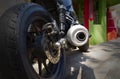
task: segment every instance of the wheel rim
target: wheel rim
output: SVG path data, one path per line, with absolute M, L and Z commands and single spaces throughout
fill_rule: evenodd
M 49 78 L 51 77 L 56 73 L 59 66 L 59 63 L 57 63 L 58 61 L 57 62 L 53 64 L 48 57 L 47 55 L 46 57 L 46 52 L 42 53 L 44 52 L 40 52 L 41 50 L 40 51 L 41 46 L 40 46 L 42 39 L 41 39 L 43 35 L 41 32 L 42 28 L 39 26 L 43 25 L 44 22 L 43 22 L 39 20 L 35 21 L 31 24 L 30 24 L 28 28 L 27 39 L 26 38 L 27 42 L 27 47 L 28 57 L 31 62 L 30 62 L 32 67 L 34 70 L 40 77 L 45 78 Z M 53 51 L 52 49 L 51 51 L 49 47 L 51 46 L 46 46 L 48 45 L 46 44 L 51 42 L 48 40 L 49 42 L 46 42 L 46 41 L 48 38 L 44 39 L 45 41 L 43 42 L 41 43 L 45 43 L 43 47 L 43 51 L 49 50 L 50 51 L 48 52 L 53 52 Z M 53 53 L 52 57 L 53 56 L 54 59 L 56 56 L 59 56 L 55 53 Z M 61 52 L 60 50 L 59 52 Z M 59 55 L 60 56 L 60 53 Z

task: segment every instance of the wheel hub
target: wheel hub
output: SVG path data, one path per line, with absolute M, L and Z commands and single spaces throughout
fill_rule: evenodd
M 56 64 L 59 62 L 61 54 L 61 48 L 59 47 L 56 48 L 54 45 L 54 43 L 50 41 L 50 40 L 46 38 L 47 39 L 43 39 L 42 44 L 43 42 L 42 47 L 43 47 L 43 51 L 46 56 L 51 63 Z

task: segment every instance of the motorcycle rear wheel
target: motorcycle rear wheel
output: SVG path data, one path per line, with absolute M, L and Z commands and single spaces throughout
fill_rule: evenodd
M 41 50 L 39 45 L 41 44 L 42 35 L 38 33 L 42 33 L 42 31 L 41 30 L 43 25 L 49 22 L 53 22 L 53 20 L 51 16 L 48 12 L 48 11 L 43 8 L 42 6 L 32 3 L 23 3 L 25 4 L 21 4 L 14 6 L 6 11 L 2 16 L 0 19 L 0 64 L 0 70 L 2 73 L 6 78 L 7 79 L 65 79 L 63 78 L 64 66 L 64 52 L 61 48 L 61 54 L 59 62 L 56 64 L 51 63 L 45 55 L 42 55 Z M 31 29 L 32 27 L 32 31 L 30 31 Z M 34 67 L 35 65 L 36 67 L 36 68 Z M 53 48 L 48 48 L 51 49 Z M 36 38 L 37 40 L 36 42 Z

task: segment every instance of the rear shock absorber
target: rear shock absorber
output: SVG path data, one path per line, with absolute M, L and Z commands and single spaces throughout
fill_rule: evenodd
M 65 17 L 66 9 L 64 5 L 58 5 L 59 7 L 58 11 L 59 9 L 59 22 L 60 30 L 60 34 L 62 37 L 65 33 Z

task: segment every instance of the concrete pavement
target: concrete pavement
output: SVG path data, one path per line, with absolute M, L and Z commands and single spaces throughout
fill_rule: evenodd
M 77 50 L 76 50 L 72 52 L 67 52 L 67 57 L 66 74 L 66 78 L 64 79 L 120 79 L 120 38 L 118 38 L 118 39 L 110 41 L 106 43 L 103 43 L 99 45 L 94 46 L 90 46 L 90 50 L 89 48 L 88 52 L 84 52 L 82 53 Z
M 75 50 L 71 52 L 71 51 L 69 52 L 68 50 L 66 57 L 67 55 L 66 60 L 66 66 L 65 79 L 120 79 L 120 38 L 117 39 L 112 41 L 109 41 L 109 42 L 94 46 L 90 46 L 89 50 L 87 51 L 89 52 L 84 52 L 82 53 L 78 51 L 80 50 Z

